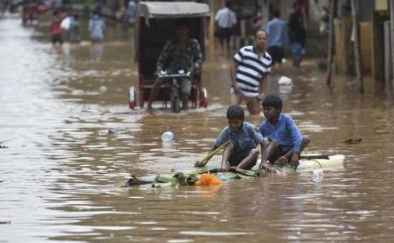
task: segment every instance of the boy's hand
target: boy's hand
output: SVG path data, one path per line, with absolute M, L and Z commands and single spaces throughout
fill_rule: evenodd
M 200 161 L 196 161 L 194 165 L 194 167 L 202 167 L 205 166 L 201 164 Z
M 225 162 L 225 163 L 222 162 L 221 169 L 220 168 L 221 172 L 228 172 L 231 166 L 229 162 Z M 224 166 L 222 165 L 224 164 Z
M 291 164 L 291 165 L 294 169 L 295 170 L 296 170 L 299 164 L 299 157 L 298 153 L 294 152 L 292 156 L 290 164 Z
M 260 167 L 260 169 L 264 169 L 269 173 L 273 172 L 272 171 L 269 165 L 265 162 L 266 163 L 262 163 Z

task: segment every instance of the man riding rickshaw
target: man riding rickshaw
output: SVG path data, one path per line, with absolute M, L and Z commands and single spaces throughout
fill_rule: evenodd
M 173 106 L 180 106 L 179 99 L 182 104 L 182 109 L 188 109 L 190 100 L 193 108 L 196 108 L 198 103 L 201 106 L 207 106 L 206 91 L 201 85 L 201 78 L 202 64 L 204 53 L 204 34 L 205 18 L 209 13 L 209 5 L 192 2 L 142 2 L 138 5 L 137 12 L 136 37 L 136 60 L 138 64 L 139 82 L 139 103 L 142 108 L 145 101 L 148 101 L 147 109 L 151 109 L 153 101 L 163 101 L 165 106 L 167 101 L 171 101 L 172 110 L 178 112 Z M 130 107 L 134 108 L 136 104 L 134 89 L 130 89 Z M 180 88 L 175 89 L 170 87 L 175 85 Z M 173 93 L 179 91 L 179 96 Z

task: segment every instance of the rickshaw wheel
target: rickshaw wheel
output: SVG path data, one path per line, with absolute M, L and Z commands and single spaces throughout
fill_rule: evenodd
M 200 101 L 199 106 L 202 107 L 207 108 L 208 106 L 208 93 L 206 89 L 207 88 L 202 88 L 201 90 L 200 97 Z

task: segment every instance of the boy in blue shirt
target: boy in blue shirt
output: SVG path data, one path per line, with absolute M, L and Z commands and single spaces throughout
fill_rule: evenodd
M 262 152 L 262 164 L 267 162 L 267 160 L 276 165 L 282 165 L 289 163 L 295 170 L 299 164 L 300 153 L 303 151 L 310 141 L 309 137 L 303 136 L 291 117 L 286 114 L 281 114 L 282 110 L 282 101 L 279 96 L 270 94 L 266 96 L 262 103 L 264 114 L 267 120 L 262 123 L 259 130 L 264 137 L 268 139 L 268 141 L 264 141 Z
M 263 146 L 263 136 L 253 124 L 244 121 L 244 110 L 239 105 L 233 105 L 228 108 L 227 113 L 228 125 L 220 133 L 211 151 L 213 151 L 227 141 L 232 140 L 226 147 L 223 153 L 221 167 L 224 171 L 228 171 L 231 167 L 235 167 L 243 169 L 251 169 L 257 162 L 259 151 L 256 147 L 259 145 Z M 268 169 L 268 165 L 265 163 L 261 167 Z

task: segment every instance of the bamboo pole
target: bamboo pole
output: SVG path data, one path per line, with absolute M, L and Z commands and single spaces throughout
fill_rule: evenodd
M 334 20 L 335 4 L 335 0 L 330 0 L 330 11 L 329 30 L 329 38 L 328 49 L 327 66 L 327 70 L 326 81 L 327 85 L 330 85 L 331 83 L 332 68 L 333 56 L 334 36 Z
M 360 86 L 360 92 L 362 93 L 364 92 L 363 81 L 363 77 L 361 67 L 361 54 L 360 50 L 359 33 L 357 17 L 355 0 L 351 0 L 351 4 L 352 18 L 353 25 L 354 43 L 354 52 L 356 68 L 356 73 Z

